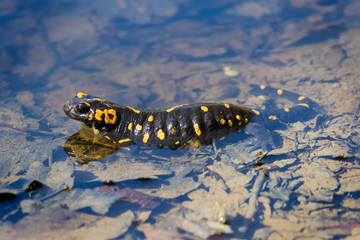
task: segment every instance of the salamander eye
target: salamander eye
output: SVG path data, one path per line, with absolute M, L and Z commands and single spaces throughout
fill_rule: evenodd
M 81 103 L 76 104 L 76 111 L 79 113 L 84 113 L 88 112 L 90 108 L 89 105 L 83 102 L 79 102 Z

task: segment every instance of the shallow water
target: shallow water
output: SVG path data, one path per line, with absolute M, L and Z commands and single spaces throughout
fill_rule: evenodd
M 237 238 L 258 239 L 355 239 L 360 237 L 360 201 L 359 132 L 360 72 L 358 66 L 360 55 L 360 4 L 356 1 L 261 1 L 207 1 L 206 5 L 187 0 L 117 1 L 26 1 L 2 0 L 0 4 L 0 97 L 0 201 L 0 239 L 94 238 L 99 239 L 200 239 L 209 237 L 225 239 Z M 314 118 L 289 124 L 282 128 L 271 129 L 277 147 L 259 162 L 254 163 L 258 152 L 253 150 L 255 138 L 243 132 L 229 136 L 213 145 L 175 151 L 134 145 L 119 149 L 83 129 L 80 123 L 64 116 L 62 105 L 79 91 L 102 97 L 117 103 L 138 108 L 159 108 L 204 101 L 219 101 L 240 104 L 262 110 L 266 107 L 289 108 L 294 103 L 280 96 L 270 100 L 252 93 L 250 84 L 266 85 L 287 90 L 312 99 L 321 107 Z M 70 145 L 100 160 L 88 162 L 77 155 L 70 157 L 63 150 L 80 128 L 81 144 Z

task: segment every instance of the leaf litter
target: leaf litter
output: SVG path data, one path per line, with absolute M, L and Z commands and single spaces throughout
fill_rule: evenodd
M 71 239 L 80 237 L 86 239 L 109 239 L 114 238 L 124 233 L 132 223 L 134 217 L 133 213 L 129 210 L 114 218 L 103 216 L 96 216 L 92 214 L 88 214 L 65 209 L 58 204 L 51 208 L 44 208 L 37 212 L 26 216 L 13 226 L 8 223 L 2 223 L 1 226 L 0 236 L 4 239 Z M 36 223 L 36 227 L 34 227 L 34 223 Z
M 50 69 L 57 54 L 63 64 L 76 56 L 77 60 L 75 67 L 62 66 L 51 73 L 48 89 L 58 88 L 44 97 L 46 108 L 62 104 L 62 97 L 79 88 L 96 89 L 102 94 L 112 96 L 130 105 L 148 102 L 141 95 L 154 98 L 150 105 L 159 106 L 163 104 L 214 98 L 228 100 L 229 96 L 252 105 L 258 101 L 247 94 L 247 83 L 253 79 L 259 83 L 270 83 L 274 86 L 298 91 L 312 97 L 325 107 L 330 117 L 325 118 L 322 128 L 317 126 L 317 120 L 290 125 L 285 131 L 278 130 L 284 141 L 281 148 L 269 153 L 262 161 L 263 165 L 253 165 L 253 157 L 245 143 L 229 144 L 220 148 L 216 156 L 202 148 L 204 155 L 170 157 L 163 161 L 145 152 L 138 155 L 123 149 L 102 160 L 82 165 L 68 158 L 62 163 L 52 160 L 52 153 L 64 144 L 48 138 L 29 141 L 24 133 L 1 126 L 1 166 L 0 171 L 1 187 L 8 187 L 7 193 L 14 192 L 25 217 L 16 222 L 7 221 L 13 214 L 8 215 L 1 224 L 0 238 L 27 238 L 37 234 L 36 238 L 66 238 L 77 237 L 116 238 L 127 232 L 135 217 L 145 222 L 150 218 L 152 222 L 134 226 L 150 239 L 157 234 L 178 238 L 205 238 L 220 233 L 228 233 L 230 237 L 257 238 L 261 239 L 332 238 L 339 236 L 355 239 L 359 236 L 358 214 L 359 144 L 359 122 L 352 120 L 359 102 L 358 91 L 358 29 L 350 29 L 359 21 L 348 20 L 359 17 L 351 10 L 357 3 L 349 2 L 344 13 L 349 18 L 344 23 L 349 29 L 335 31 L 338 19 L 326 22 L 327 16 L 340 16 L 334 13 L 336 4 L 300 3 L 292 0 L 289 5 L 297 9 L 305 6 L 315 12 L 306 18 L 289 21 L 276 22 L 276 15 L 283 6 L 280 2 L 272 6 L 260 1 L 259 3 L 241 3 L 231 11 L 225 11 L 216 18 L 219 23 L 225 23 L 221 28 L 221 36 L 211 34 L 210 27 L 190 19 L 184 24 L 178 19 L 151 29 L 152 34 L 145 38 L 146 27 L 132 33 L 119 30 L 115 35 L 119 39 L 138 39 L 142 44 L 151 43 L 151 64 L 141 60 L 142 49 L 117 49 L 122 55 L 107 51 L 112 44 L 106 43 L 99 48 L 89 35 L 98 34 L 97 42 L 105 40 L 96 27 L 106 25 L 105 17 L 94 24 L 78 17 L 50 16 L 45 27 L 52 26 L 49 36 L 50 43 L 37 36 L 28 39 L 40 46 L 27 53 L 28 66 L 15 66 L 14 71 L 30 81 L 30 73 L 43 77 Z M 140 24 L 163 21 L 168 17 L 174 16 L 177 10 L 176 4 L 172 1 L 164 13 L 161 7 L 144 11 L 140 5 L 131 4 L 129 8 L 134 14 L 124 16 L 127 20 Z M 2 111 L 1 119 L 18 128 L 39 129 L 37 120 L 23 117 L 19 108 L 7 108 Z M 129 187 L 122 193 L 120 187 L 114 195 L 103 188 L 77 188 L 79 174 L 93 173 L 85 183 L 90 185 L 94 181 L 112 180 Z M 125 195 L 140 205 L 139 212 L 128 210 L 108 218 L 109 209 L 116 206 Z M 23 179 L 27 182 L 35 180 L 41 181 L 45 186 L 31 192 L 30 197 L 22 197 L 23 190 L 9 185 Z M 231 22 L 235 18 L 241 20 L 247 18 L 264 22 L 260 28 L 234 28 Z M 69 30 L 85 26 L 84 30 L 72 36 L 63 32 L 58 20 L 77 21 Z M 307 36 L 314 34 L 334 34 L 334 38 L 318 43 L 306 43 Z M 164 201 L 169 204 L 170 208 L 157 212 L 157 205 L 147 205 L 143 199 Z M 39 55 L 35 49 L 40 49 L 39 53 L 52 52 L 41 67 L 37 67 Z M 72 122 L 60 120 L 66 127 L 54 129 L 57 133 L 65 133 L 73 128 Z M 33 101 L 30 93 L 16 97 L 22 106 Z M 226 217 L 226 223 L 213 220 L 214 213 Z M 102 83 L 89 86 L 87 79 L 104 79 Z M 213 59 L 231 63 L 229 68 L 220 67 Z M 96 49 L 98 56 L 87 57 L 84 53 Z M 349 159 L 328 159 L 344 153 Z M 112 80 L 127 90 L 119 93 Z M 123 12 L 128 1 L 118 1 Z M 161 38 L 164 26 L 168 32 L 165 40 Z M 265 17 L 275 20 L 275 24 L 266 24 Z M 181 28 L 186 29 L 187 35 L 179 34 Z M 274 31 L 271 25 L 275 25 L 283 31 Z M 62 186 L 73 186 L 71 190 L 64 190 Z M 251 57 L 258 57 L 260 61 L 247 60 Z M 217 202 L 221 210 L 213 211 Z M 80 69 L 92 69 L 91 74 Z M 60 121 L 53 117 L 52 124 Z M 190 64 L 181 59 L 191 59 Z M 253 141 L 249 136 L 244 142 Z M 56 52 L 50 48 L 56 44 Z M 127 62 L 123 67 L 117 63 Z M 140 209 L 147 207 L 155 211 Z M 84 211 L 91 208 L 91 214 Z M 130 230 L 127 236 L 133 236 Z M 264 46 L 255 51 L 257 46 Z M 273 47 L 273 52 L 266 51 Z

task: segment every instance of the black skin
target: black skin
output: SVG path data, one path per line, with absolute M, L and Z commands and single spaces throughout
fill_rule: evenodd
M 163 109 L 135 109 L 119 105 L 100 98 L 88 95 L 80 95 L 71 100 L 66 102 L 64 106 L 64 111 L 69 117 L 84 123 L 89 127 L 94 128 L 94 132 L 106 136 L 111 140 L 115 142 L 121 142 L 128 139 L 133 143 L 137 144 L 154 145 L 161 147 L 168 146 L 170 149 L 185 148 L 192 146 L 198 147 L 202 144 L 211 144 L 213 139 L 222 137 L 233 132 L 238 131 L 248 123 L 254 115 L 253 111 L 249 108 L 237 105 L 220 103 L 201 103 L 185 105 L 178 107 Z M 115 111 L 117 114 L 108 114 L 112 121 L 116 115 L 116 121 L 113 123 L 105 122 L 105 114 L 98 114 L 102 120 L 90 116 L 96 116 L 96 110 L 104 111 L 105 109 Z M 131 129 L 129 131 L 129 123 L 132 123 Z M 151 121 L 149 121 L 149 116 L 153 116 Z M 143 136 L 148 135 L 145 141 Z
M 298 121 L 306 121 L 315 117 L 320 109 L 319 105 L 311 100 L 295 93 L 283 90 L 279 95 L 279 90 L 269 87 L 264 88 L 257 85 L 252 85 L 252 93 L 256 95 L 267 95 L 274 99 L 281 97 L 298 104 L 287 109 L 276 109 L 273 102 L 265 104 L 266 109 L 258 111 L 243 106 L 231 104 L 209 102 L 184 105 L 172 108 L 156 109 L 134 109 L 130 107 L 119 105 L 100 98 L 80 93 L 74 98 L 66 102 L 64 106 L 64 111 L 69 117 L 82 122 L 94 130 L 95 134 L 100 134 L 117 143 L 124 144 L 136 144 L 155 145 L 161 148 L 167 145 L 170 149 L 197 147 L 203 144 L 211 144 L 214 139 L 223 137 L 246 126 L 246 133 L 256 136 L 257 142 L 253 150 L 260 147 L 265 151 L 271 150 L 275 145 L 269 129 L 285 128 L 286 124 Z M 103 110 L 108 110 L 108 117 L 111 121 L 106 122 Z M 99 118 L 95 117 L 97 110 L 101 110 Z M 154 116 L 151 122 L 149 116 Z M 133 123 L 130 130 L 129 123 Z M 206 111 L 201 108 L 206 106 Z M 142 128 L 137 128 L 138 124 Z M 148 138 L 144 138 L 148 134 Z

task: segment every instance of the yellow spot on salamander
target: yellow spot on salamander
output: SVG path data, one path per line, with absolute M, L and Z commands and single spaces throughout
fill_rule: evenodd
M 201 106 L 201 110 L 205 112 L 209 111 L 208 110 L 208 107 L 204 106 Z
M 95 134 L 99 134 L 99 130 L 94 127 L 93 126 L 93 130 Z
M 148 117 L 148 121 L 151 122 L 153 121 L 153 115 L 151 115 Z
M 167 109 L 167 110 L 165 111 L 170 112 L 176 108 L 180 108 L 179 107 L 190 105 L 188 104 L 184 104 L 175 106 L 172 107 Z
M 238 125 L 241 126 L 242 124 L 242 122 L 239 122 Z
M 150 133 L 146 133 L 145 135 L 144 133 L 143 142 L 146 143 L 147 143 L 148 140 L 150 135 L 148 134 Z
M 197 140 L 193 142 L 193 147 L 195 148 L 199 148 L 201 145 L 200 141 Z
M 306 98 L 303 96 L 299 96 L 298 101 L 301 101 Z
M 309 105 L 304 103 L 301 103 L 296 105 L 307 107 L 305 108 L 310 108 L 310 106 Z
M 272 115 L 268 117 L 270 120 L 276 120 L 277 118 L 278 117 Z
M 94 115 L 93 114 L 89 114 L 89 116 L 88 120 L 91 121 L 94 119 Z
M 289 108 L 284 108 L 285 113 L 286 112 L 289 112 L 290 111 Z
M 199 129 L 199 125 L 196 123 L 195 122 L 194 127 L 195 132 L 199 137 L 201 134 L 201 130 Z
M 113 124 L 115 123 L 117 119 L 116 112 L 114 109 L 106 109 L 102 111 L 102 110 L 97 109 L 95 115 L 95 119 L 99 121 L 102 121 L 102 116 L 104 113 L 104 120 L 105 124 Z M 111 114 L 112 116 L 112 118 L 108 115 Z
M 168 109 L 165 111 L 170 112 L 176 108 L 177 107 L 172 107 Z
M 109 136 L 105 136 L 105 139 L 106 137 L 109 141 L 110 139 L 110 137 Z
M 236 119 L 240 121 L 241 120 L 241 116 L 240 115 L 236 115 Z
M 165 138 L 165 134 L 161 128 L 159 131 L 158 129 L 157 136 L 160 140 L 163 140 Z
M 248 119 L 246 117 L 244 121 L 246 124 L 248 121 Z
M 85 105 L 90 106 L 90 104 L 86 102 L 81 102 L 79 103 L 84 103 Z
M 133 123 L 131 121 L 128 125 L 128 130 L 131 131 Z
M 142 125 L 137 124 L 136 126 L 136 130 L 141 131 L 142 129 Z
M 180 142 L 178 141 L 176 141 L 175 144 L 176 145 L 180 144 Z
M 122 143 L 132 141 L 128 138 L 124 139 L 122 139 L 117 142 L 121 144 Z
M 226 103 L 223 105 L 227 108 L 230 108 L 230 105 Z
M 233 126 L 233 122 L 230 120 L 228 120 L 228 124 L 230 127 Z
M 282 95 L 283 91 L 282 89 L 278 89 L 277 92 L 278 95 Z
M 170 133 L 171 135 L 174 134 L 176 129 L 175 126 L 171 128 Z
M 128 108 L 132 110 L 136 113 L 140 113 L 140 110 L 135 109 L 129 106 L 127 106 Z
M 100 110 L 96 110 L 95 117 L 96 120 L 101 121 L 102 121 L 102 117 L 100 116 L 104 113 Z
M 263 90 L 267 87 L 264 85 L 260 85 L 260 89 Z
M 113 124 L 115 123 L 117 119 L 116 112 L 114 109 L 110 109 L 106 112 L 108 113 L 105 113 L 105 123 Z M 109 118 L 111 117 L 107 114 L 109 114 L 113 115 L 113 118 Z
M 252 109 L 252 110 L 256 115 L 260 115 L 260 112 L 256 110 Z
M 221 125 L 224 125 L 226 123 L 225 119 L 221 119 L 220 122 Z
M 81 92 L 78 92 L 77 95 L 78 98 L 82 98 L 84 96 L 89 95 Z

